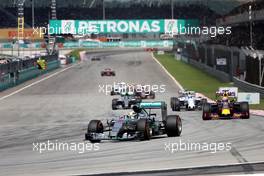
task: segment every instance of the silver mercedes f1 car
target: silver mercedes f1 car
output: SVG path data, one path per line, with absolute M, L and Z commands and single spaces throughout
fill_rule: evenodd
M 91 120 L 88 125 L 87 133 L 85 135 L 85 139 L 93 143 L 97 143 L 103 140 L 130 140 L 134 139 L 143 140 L 148 140 L 155 136 L 167 134 L 168 137 L 180 136 L 182 131 L 182 123 L 181 118 L 177 115 L 167 115 L 167 106 L 165 102 L 143 102 L 135 106 L 134 105 L 132 114 L 122 116 L 116 119 L 108 120 L 105 124 L 100 120 Z M 157 109 L 161 111 L 161 117 L 158 117 L 157 113 L 152 112 Z

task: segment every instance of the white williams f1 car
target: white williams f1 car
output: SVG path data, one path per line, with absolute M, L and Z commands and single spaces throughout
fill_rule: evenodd
M 202 110 L 203 105 L 206 103 L 207 103 L 207 99 L 201 97 L 197 97 L 195 92 L 193 91 L 179 91 L 180 96 L 178 97 L 172 97 L 171 100 L 171 107 L 173 111 L 180 111 L 181 109 L 192 110 Z

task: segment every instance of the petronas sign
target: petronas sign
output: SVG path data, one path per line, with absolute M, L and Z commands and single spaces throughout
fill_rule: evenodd
M 175 19 L 172 20 L 168 19 L 164 19 L 160 20 L 50 20 L 49 27 L 49 34 L 71 34 L 84 35 L 93 33 L 94 34 L 104 33 L 105 34 L 111 34 L 132 33 L 164 33 L 177 34 L 179 31 L 179 26 L 193 25 L 197 25 L 198 21 L 191 20 Z

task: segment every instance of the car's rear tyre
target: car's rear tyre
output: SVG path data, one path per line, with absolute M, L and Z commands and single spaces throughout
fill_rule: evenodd
M 209 103 L 205 103 L 203 106 L 203 112 L 202 119 L 205 120 L 211 120 L 210 114 L 211 112 L 211 105 Z
M 202 98 L 200 103 L 202 104 L 200 104 L 202 108 L 206 103 L 207 105 L 207 99 L 203 98 L 203 100 Z
M 117 99 L 113 99 L 112 102 L 112 110 L 117 110 L 117 103 L 118 103 Z
M 88 125 L 87 133 L 85 135 L 85 139 L 90 141 L 92 143 L 98 143 L 102 140 L 98 139 L 93 139 L 91 136 L 92 133 L 103 133 L 104 129 L 102 122 L 99 120 L 91 120 Z
M 249 119 L 250 117 L 249 109 L 249 105 L 248 102 L 241 102 L 240 105 L 240 111 L 243 115 L 242 114 L 242 119 Z
M 180 111 L 180 102 L 178 98 L 174 97 L 172 97 L 171 100 L 171 107 L 172 111 Z
M 125 106 L 125 102 L 121 102 L 120 105 L 121 103 L 122 109 L 128 109 L 130 108 Z
M 151 136 L 151 131 L 149 126 L 149 122 L 148 124 L 147 119 L 141 118 L 143 119 L 139 119 L 137 122 L 137 130 L 139 133 L 139 139 L 142 140 L 150 140 Z
M 166 122 L 166 132 L 168 137 L 173 137 L 180 136 L 182 131 L 182 125 L 181 118 L 179 116 L 175 115 L 169 115 L 168 117 L 167 115 Z

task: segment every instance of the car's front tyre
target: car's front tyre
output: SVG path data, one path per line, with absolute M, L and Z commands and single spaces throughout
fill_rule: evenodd
M 87 133 L 85 135 L 85 139 L 90 141 L 92 143 L 98 143 L 102 140 L 98 139 L 94 139 L 93 137 L 93 134 L 103 133 L 104 132 L 104 128 L 102 122 L 99 120 L 91 120 L 88 125 Z
M 202 119 L 205 120 L 211 120 L 211 115 L 210 117 L 211 111 L 211 105 L 209 103 L 205 103 L 203 106 L 203 112 Z
M 179 99 L 175 97 L 173 97 L 172 96 L 171 100 L 170 104 L 171 102 L 171 107 L 172 111 L 180 111 L 180 105 L 181 107 Z
M 151 130 L 149 126 L 149 124 L 147 120 L 148 119 L 143 118 L 141 120 L 140 118 L 137 122 L 137 131 L 139 134 L 139 139 L 142 140 L 150 140 L 151 136 Z
M 117 99 L 113 99 L 112 102 L 112 110 L 117 110 L 118 99 L 117 101 Z

